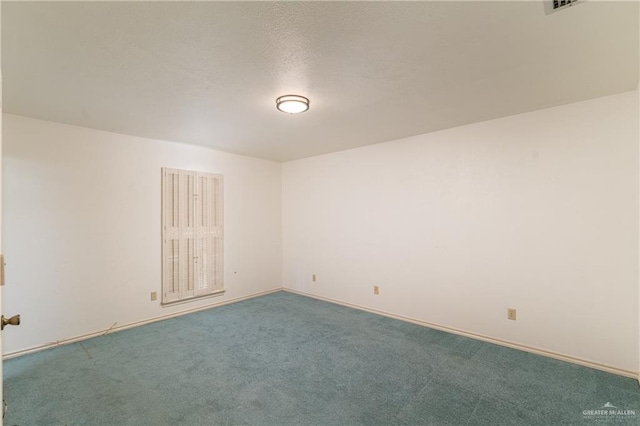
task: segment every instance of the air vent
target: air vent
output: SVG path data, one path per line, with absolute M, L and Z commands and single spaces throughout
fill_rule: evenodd
M 548 14 L 567 9 L 568 8 L 576 4 L 576 3 L 580 3 L 585 0 L 545 0 L 544 5 L 545 3 L 545 10 L 546 14 Z

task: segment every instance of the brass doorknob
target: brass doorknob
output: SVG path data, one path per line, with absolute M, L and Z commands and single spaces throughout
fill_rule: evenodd
M 3 314 L 0 318 L 0 330 L 3 330 L 6 325 L 13 325 L 15 326 L 20 325 L 20 315 L 15 315 L 7 319 L 6 319 Z

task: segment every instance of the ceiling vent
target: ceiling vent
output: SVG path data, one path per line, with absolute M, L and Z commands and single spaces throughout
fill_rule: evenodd
M 545 13 L 548 14 L 567 9 L 577 3 L 581 3 L 585 0 L 545 0 L 544 4 L 545 6 Z

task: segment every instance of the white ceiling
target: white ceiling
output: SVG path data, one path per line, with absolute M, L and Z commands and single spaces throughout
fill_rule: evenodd
M 2 2 L 2 7 L 2 47 L 3 107 L 5 112 L 131 135 L 205 145 L 230 152 L 281 161 L 312 156 L 635 89 L 638 84 L 638 2 L 606 2 L 586 1 L 561 12 L 545 15 L 543 2 L 194 2 L 42 2 Z M 292 93 L 310 97 L 310 111 L 293 117 L 276 111 L 275 98 Z

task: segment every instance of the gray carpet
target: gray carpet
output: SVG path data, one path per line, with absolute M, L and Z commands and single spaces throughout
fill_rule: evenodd
M 414 325 L 289 293 L 281 292 L 196 313 L 13 359 L 4 363 L 4 393 L 9 405 L 4 425 L 203 425 L 226 424 L 273 425 L 387 425 L 391 424 L 480 425 L 638 424 L 640 420 L 640 388 L 635 380 Z M 611 414 L 591 414 L 584 410 L 598 410 L 608 402 L 622 410 L 635 410 L 636 415 Z

